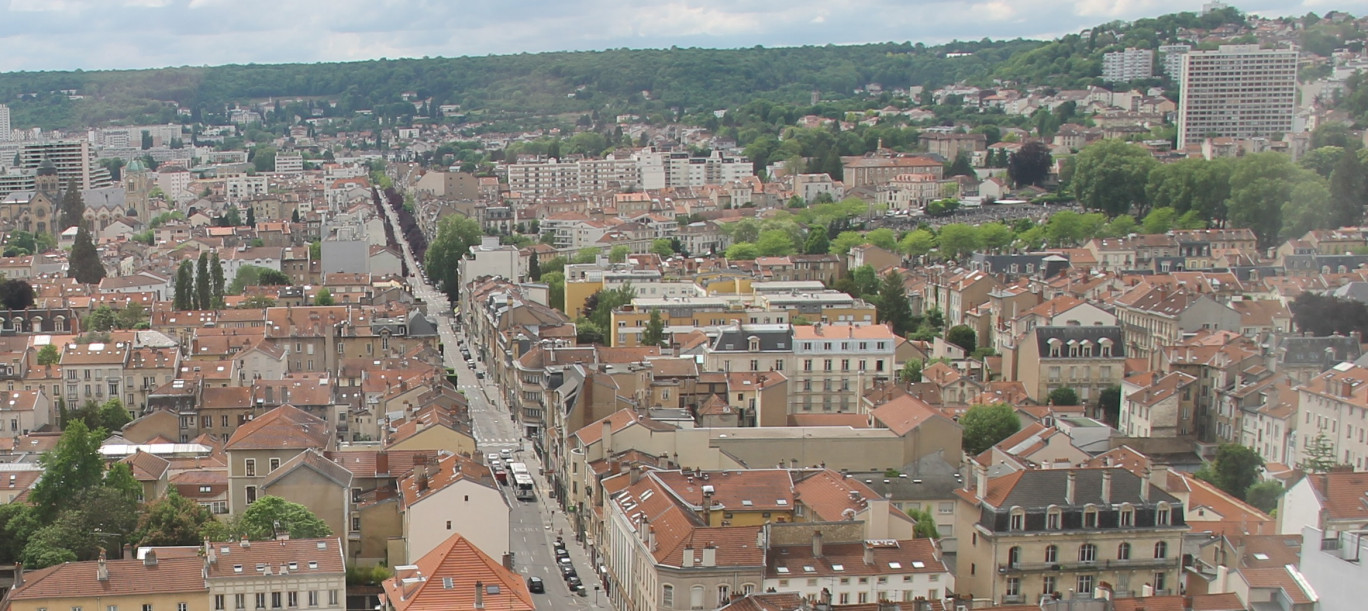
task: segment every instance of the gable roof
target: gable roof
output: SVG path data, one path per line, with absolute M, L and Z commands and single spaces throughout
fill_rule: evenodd
M 25 573 L 24 584 L 8 593 L 10 601 L 40 601 L 46 599 L 112 597 L 140 595 L 208 592 L 208 587 L 201 574 L 202 560 L 196 557 L 162 559 L 150 565 L 141 560 L 110 560 L 106 562 L 109 578 L 102 581 L 96 579 L 98 561 L 70 562 Z
M 354 476 L 348 469 L 325 457 L 316 448 L 308 448 L 295 456 L 270 473 L 267 478 L 262 484 L 263 488 L 268 488 L 291 474 L 298 469 L 309 469 L 344 488 L 350 487 Z
M 286 403 L 238 427 L 225 446 L 225 450 L 265 450 L 321 448 L 328 448 L 330 437 L 329 427 L 325 421 Z
M 482 591 L 480 595 L 485 608 L 513 611 L 533 611 L 536 606 L 520 575 L 506 568 L 459 534 L 455 534 L 434 548 L 412 565 L 395 568 L 395 575 L 383 583 L 384 597 L 398 611 L 476 609 L 477 585 Z

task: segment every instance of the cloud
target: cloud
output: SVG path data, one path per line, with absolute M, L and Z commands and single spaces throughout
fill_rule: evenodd
M 524 0 L 518 2 L 411 0 L 11 0 L 0 8 L 0 37 L 7 49 L 0 56 L 0 71 L 135 68 L 183 65 L 336 61 L 386 57 L 456 56 L 630 47 L 741 47 L 896 41 L 940 43 L 955 39 L 1054 37 L 1115 19 L 1133 19 L 1178 10 L 1199 10 L 1203 0 L 852 0 L 839 3 L 811 0 Z M 1334 0 L 1242 0 L 1241 9 L 1268 14 L 1300 14 L 1313 9 L 1323 13 Z

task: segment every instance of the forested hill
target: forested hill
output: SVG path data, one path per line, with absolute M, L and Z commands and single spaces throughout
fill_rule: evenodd
M 962 80 L 983 81 L 1008 58 L 1041 46 L 1042 42 L 1017 40 L 955 43 L 934 47 L 903 43 L 788 48 L 617 50 L 452 58 L 382 60 L 340 63 L 187 67 L 129 71 L 28 72 L 0 74 L 0 98 L 14 110 L 14 126 L 69 127 L 176 120 L 174 110 L 163 102 L 173 101 L 210 121 L 231 103 L 284 97 L 336 101 L 339 105 L 330 114 L 370 108 L 380 115 L 413 114 L 413 106 L 401 101 L 401 92 L 416 92 L 419 99 L 431 98 L 431 106 L 458 104 L 464 109 L 539 114 L 610 109 L 617 111 L 648 111 L 680 108 L 688 112 L 733 107 L 755 98 L 804 103 L 814 89 L 837 98 L 871 82 L 891 88 L 919 85 L 938 86 Z M 69 100 L 61 90 L 76 90 L 85 99 Z M 974 55 L 946 58 L 947 52 L 966 52 Z

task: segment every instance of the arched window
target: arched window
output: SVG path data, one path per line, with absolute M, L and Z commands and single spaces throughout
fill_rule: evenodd
M 1117 556 L 1117 560 L 1127 560 L 1130 558 L 1131 546 L 1128 542 L 1123 542 L 1118 545 Z
M 1084 528 L 1097 528 L 1098 524 L 1098 509 L 1094 506 L 1090 504 L 1084 508 L 1083 515 L 1083 524 Z
M 1123 504 L 1118 514 L 1119 526 L 1124 527 L 1129 527 L 1134 525 L 1134 508 L 1128 504 Z
M 1156 525 L 1161 526 L 1166 526 L 1171 524 L 1171 508 L 1167 503 L 1163 502 L 1158 504 L 1156 511 Z
M 1096 562 L 1096 546 L 1093 544 L 1084 544 L 1079 546 L 1078 555 L 1078 562 Z
M 1019 507 L 1014 507 L 1010 510 L 1009 525 L 1009 530 L 1016 531 L 1020 531 L 1025 529 L 1024 524 L 1026 515 L 1025 510 Z
M 702 609 L 704 603 L 703 600 L 705 589 L 703 585 L 696 585 L 691 587 L 690 594 L 690 608 Z
M 661 606 L 668 609 L 674 607 L 674 586 L 667 584 L 662 586 L 662 593 Z
M 1060 508 L 1056 506 L 1051 506 L 1047 509 L 1046 530 L 1059 530 L 1062 526 L 1062 512 Z
M 1056 545 L 1050 545 L 1045 548 L 1044 561 L 1046 563 L 1056 563 L 1058 560 L 1058 549 Z
M 1014 568 L 1021 562 L 1021 547 L 1017 546 L 1014 546 L 1009 549 L 1008 560 L 1008 566 Z
M 1160 541 L 1155 544 L 1154 549 L 1154 558 L 1158 559 L 1167 558 L 1167 543 L 1164 541 Z

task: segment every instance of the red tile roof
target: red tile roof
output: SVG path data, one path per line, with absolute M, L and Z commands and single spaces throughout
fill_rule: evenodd
M 188 558 L 169 558 L 149 564 L 142 560 L 107 560 L 108 580 L 97 580 L 98 561 L 70 562 L 26 573 L 23 585 L 11 591 L 8 596 L 10 601 L 37 601 L 67 598 L 101 597 L 111 602 L 121 596 L 142 596 L 155 593 L 205 593 L 209 589 L 201 574 L 202 560 L 196 557 Z
M 520 575 L 508 569 L 457 533 L 434 548 L 412 565 L 395 567 L 395 575 L 383 583 L 384 599 L 397 611 L 475 609 L 478 586 L 485 608 L 512 611 L 533 611 L 536 606 Z
M 282 405 L 238 427 L 225 446 L 225 450 L 273 450 L 285 448 L 327 448 L 330 437 L 329 428 L 325 421 L 291 405 Z

